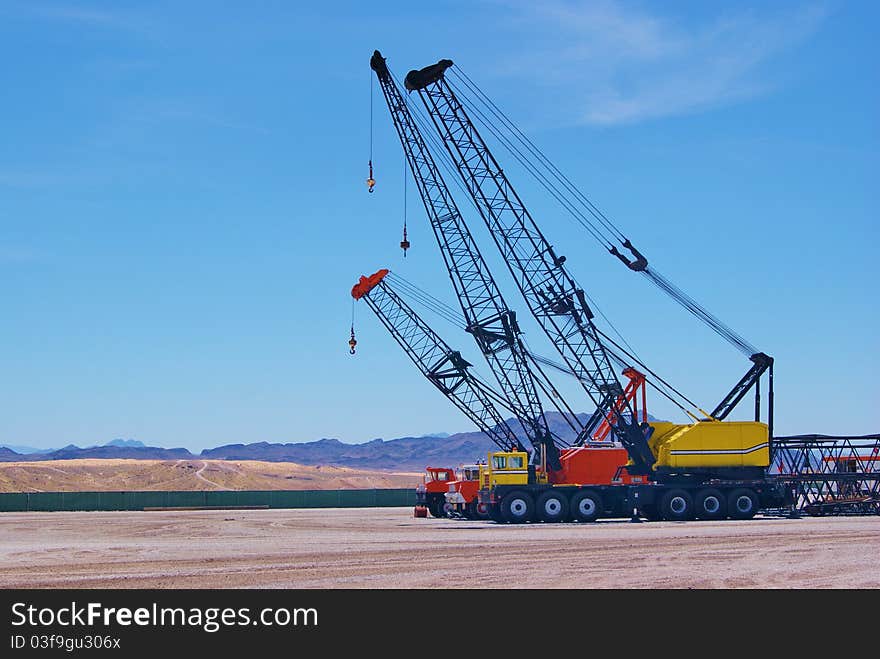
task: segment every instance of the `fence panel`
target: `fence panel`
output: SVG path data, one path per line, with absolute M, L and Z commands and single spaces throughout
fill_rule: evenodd
M 23 512 L 28 510 L 28 493 L 4 493 L 0 495 L 0 512 Z
M 364 489 L 360 490 L 279 490 L 257 491 L 132 491 L 100 492 L 70 492 L 0 493 L 0 512 L 57 511 L 137 511 L 147 508 L 202 507 L 268 507 L 276 509 L 353 507 L 390 507 L 415 505 L 415 493 L 414 489 Z

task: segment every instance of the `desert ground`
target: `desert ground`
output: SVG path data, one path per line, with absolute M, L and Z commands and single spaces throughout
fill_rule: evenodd
M 642 589 L 646 588 L 703 589 L 874 589 L 880 587 L 880 517 L 801 518 L 759 517 L 748 521 L 631 523 L 627 520 L 607 520 L 592 524 L 544 524 L 508 525 L 474 521 L 412 517 L 412 508 L 374 508 L 366 509 L 222 510 L 216 511 L 0 513 L 0 588 L 298 588 L 302 589 L 465 588 Z
M 284 462 L 201 460 L 74 459 L 38 462 L 0 462 L 0 492 L 28 492 L 196 490 L 301 490 L 414 488 L 421 480 L 421 473 L 394 473 L 329 466 L 308 466 Z

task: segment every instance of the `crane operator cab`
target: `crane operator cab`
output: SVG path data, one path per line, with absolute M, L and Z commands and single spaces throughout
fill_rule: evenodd
M 524 485 L 535 481 L 535 467 L 528 464 L 528 454 L 523 451 L 511 451 L 507 452 L 491 452 L 488 456 L 488 465 L 480 465 L 480 489 L 491 489 L 498 485 Z

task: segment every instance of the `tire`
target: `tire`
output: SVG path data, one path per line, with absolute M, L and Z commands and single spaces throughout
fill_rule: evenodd
M 533 498 L 529 493 L 522 491 L 513 491 L 505 496 L 501 503 L 501 515 L 504 520 L 511 523 L 524 523 L 529 521 L 533 518 L 535 506 Z
M 664 519 L 672 521 L 682 521 L 690 519 L 693 515 L 694 508 L 692 496 L 684 490 L 678 489 L 673 489 L 666 493 L 662 498 L 660 504 L 660 511 Z
M 435 495 L 428 498 L 426 505 L 432 517 L 439 518 L 444 517 L 443 510 L 444 499 Z
M 501 514 L 500 504 L 496 504 L 490 505 L 489 510 L 489 519 L 497 523 L 503 523 L 504 520 Z
M 697 519 L 708 520 L 717 520 L 724 519 L 727 514 L 727 499 L 719 490 L 712 488 L 707 488 L 698 492 L 695 499 L 695 511 Z
M 567 519 L 569 510 L 569 504 L 567 496 L 564 493 L 553 490 L 548 490 L 541 494 L 536 501 L 536 512 L 537 516 L 540 521 L 549 523 L 562 522 Z
M 467 504 L 466 509 L 466 517 L 471 520 L 485 520 L 490 519 L 490 512 L 488 504 L 480 503 L 475 500 Z
M 746 488 L 741 488 L 732 491 L 728 496 L 728 513 L 731 518 L 740 520 L 751 519 L 758 511 L 760 504 L 757 494 L 753 490 Z
M 602 499 L 600 493 L 590 490 L 584 490 L 574 495 L 571 500 L 571 516 L 575 521 L 586 522 L 594 522 L 600 517 L 604 510 Z
M 643 507 L 640 511 L 647 521 L 651 522 L 658 521 L 663 519 L 656 505 L 657 504 L 648 504 Z

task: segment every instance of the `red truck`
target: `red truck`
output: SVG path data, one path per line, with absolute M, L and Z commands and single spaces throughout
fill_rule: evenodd
M 413 515 L 418 518 L 426 518 L 429 511 L 433 517 L 446 517 L 449 511 L 445 496 L 449 489 L 449 484 L 457 480 L 454 470 L 450 468 L 428 466 L 423 475 L 423 482 L 416 487 L 416 503 Z
M 477 495 L 480 487 L 480 465 L 476 464 L 461 465 L 455 470 L 444 467 L 426 467 L 422 483 L 416 487 L 416 502 L 414 517 L 427 517 L 429 512 L 434 517 L 464 517 L 470 519 L 488 519 L 488 505 L 479 503 Z

